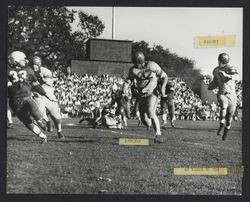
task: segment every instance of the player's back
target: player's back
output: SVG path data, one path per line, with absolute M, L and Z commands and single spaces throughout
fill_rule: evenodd
M 31 84 L 34 80 L 34 74 L 33 70 L 29 67 L 25 67 L 20 69 L 13 68 L 9 68 L 8 71 L 8 80 L 13 84 L 8 87 L 8 95 L 10 99 L 10 101 L 12 101 L 18 98 L 22 97 L 26 97 L 31 95 Z
M 228 93 L 234 95 L 236 95 L 235 88 L 236 85 L 234 80 L 230 80 L 225 78 L 220 71 L 223 71 L 227 73 L 226 70 L 228 69 L 225 67 L 219 67 L 219 66 L 215 68 L 213 73 L 216 78 L 218 82 L 218 86 L 219 90 L 218 94 Z

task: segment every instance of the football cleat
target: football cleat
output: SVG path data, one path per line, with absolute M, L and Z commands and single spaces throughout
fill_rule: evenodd
M 13 129 L 14 127 L 13 128 L 13 123 L 9 123 L 7 126 L 7 129 Z
M 217 135 L 219 136 L 223 135 L 220 133 L 222 133 L 224 126 L 224 124 L 220 123 L 220 126 L 217 132 Z
M 174 122 L 172 121 L 170 121 L 172 127 L 175 128 Z
M 47 142 L 47 137 L 43 138 L 41 138 L 41 142 L 42 144 Z
M 155 135 L 154 139 L 154 143 L 163 143 L 163 140 L 161 135 Z
M 66 138 L 65 137 L 62 132 L 58 132 L 58 138 L 62 140 Z

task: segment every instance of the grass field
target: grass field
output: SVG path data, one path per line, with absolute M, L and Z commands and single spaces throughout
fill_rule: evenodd
M 220 167 L 239 168 L 242 164 L 242 122 L 233 122 L 232 130 L 227 140 L 223 142 L 220 137 L 215 134 L 219 122 L 210 121 L 176 121 L 177 129 L 169 126 L 168 130 L 163 130 L 164 143 L 156 144 L 150 139 L 150 146 L 122 146 L 118 144 L 118 139 L 124 137 L 133 138 L 152 138 L 154 133 L 152 128 L 149 132 L 143 127 L 136 127 L 136 121 L 130 120 L 128 129 L 124 130 L 106 129 L 102 128 L 92 129 L 85 124 L 79 125 L 76 119 L 64 119 L 63 127 L 66 139 L 62 140 L 57 139 L 56 132 L 48 133 L 48 142 L 41 145 L 39 139 L 26 129 L 19 121 L 14 118 L 15 128 L 8 130 L 7 139 L 7 193 L 48 193 L 95 194 L 173 194 L 226 195 L 241 195 L 242 189 L 242 179 L 239 175 L 231 173 L 227 176 L 174 176 L 173 171 L 174 167 Z

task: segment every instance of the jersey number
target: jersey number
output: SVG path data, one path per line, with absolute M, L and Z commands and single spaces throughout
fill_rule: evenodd
M 20 81 L 21 82 L 22 82 L 27 79 L 27 72 L 24 70 L 19 71 L 18 73 L 15 71 L 10 71 L 9 74 L 12 78 L 12 83 L 15 83 Z

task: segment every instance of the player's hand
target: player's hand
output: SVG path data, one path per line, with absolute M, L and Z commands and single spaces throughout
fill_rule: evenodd
M 164 93 L 162 93 L 162 97 L 165 98 L 168 96 Z
M 218 71 L 226 78 L 230 78 L 232 77 L 223 71 Z
M 41 96 L 36 92 L 32 92 L 32 95 L 30 95 L 34 98 L 37 98 Z

